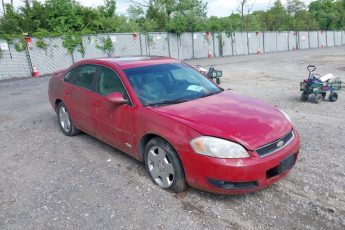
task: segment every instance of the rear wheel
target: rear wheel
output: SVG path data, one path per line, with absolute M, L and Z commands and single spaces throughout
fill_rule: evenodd
M 334 92 L 329 95 L 329 99 L 332 103 L 333 102 L 337 101 L 338 97 L 338 94 L 335 92 Z
M 322 94 L 317 94 L 315 97 L 315 101 L 318 105 L 323 99 L 323 98 Z
M 301 100 L 303 101 L 307 101 L 308 99 L 309 94 L 305 92 L 304 91 L 301 95 Z
M 164 140 L 160 138 L 154 138 L 147 143 L 145 150 L 145 164 L 153 182 L 163 189 L 169 190 L 176 193 L 181 192 L 185 190 L 187 186 L 185 179 L 184 171 L 182 165 L 178 156 L 176 152 L 170 144 Z
M 61 102 L 62 103 L 59 103 L 57 110 L 59 125 L 63 133 L 68 136 L 74 136 L 80 133 L 80 132 L 74 125 L 70 117 L 69 111 L 68 110 L 65 105 Z

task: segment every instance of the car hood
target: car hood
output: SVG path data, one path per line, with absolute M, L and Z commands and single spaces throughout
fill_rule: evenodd
M 268 104 L 250 97 L 228 92 L 223 92 L 218 94 L 203 98 L 183 103 L 159 107 L 151 107 L 152 110 L 170 117 L 183 123 L 193 129 L 204 135 L 217 137 L 235 141 L 241 144 L 249 150 L 254 150 L 259 147 L 274 141 L 286 135 L 292 128 L 291 122 L 276 108 Z

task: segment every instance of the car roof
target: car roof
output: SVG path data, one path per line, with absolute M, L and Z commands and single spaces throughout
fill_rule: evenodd
M 105 62 L 118 65 L 120 68 L 125 69 L 133 68 L 152 65 L 165 64 L 172 63 L 176 63 L 181 62 L 177 60 L 172 58 L 159 56 L 124 56 L 122 57 L 113 57 L 103 58 L 93 59 L 101 62 Z

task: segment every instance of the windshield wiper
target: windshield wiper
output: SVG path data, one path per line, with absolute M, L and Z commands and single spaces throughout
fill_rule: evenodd
M 146 106 L 153 106 L 168 105 L 177 104 L 193 100 L 191 99 L 181 99 L 179 100 L 167 100 L 159 102 L 152 103 L 148 103 L 144 105 Z

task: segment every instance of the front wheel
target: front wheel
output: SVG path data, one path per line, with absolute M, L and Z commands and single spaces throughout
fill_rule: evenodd
M 329 95 L 329 99 L 332 103 L 333 102 L 337 101 L 338 97 L 338 94 L 335 92 L 334 92 Z
M 164 140 L 160 138 L 154 138 L 147 143 L 145 150 L 145 164 L 153 182 L 162 188 L 176 193 L 181 192 L 185 190 L 187 186 L 185 179 L 185 176 L 183 168 L 179 158 L 176 152 L 171 145 Z
M 303 101 L 307 101 L 309 96 L 309 94 L 305 92 L 304 91 L 301 95 L 301 100 Z
M 318 105 L 324 98 L 322 94 L 321 94 L 317 94 L 315 97 L 315 101 Z
M 68 110 L 64 104 L 62 102 L 58 105 L 57 112 L 59 124 L 59 125 L 63 133 L 67 136 L 74 136 L 80 133 L 80 132 L 74 125 L 70 117 L 69 111 Z

